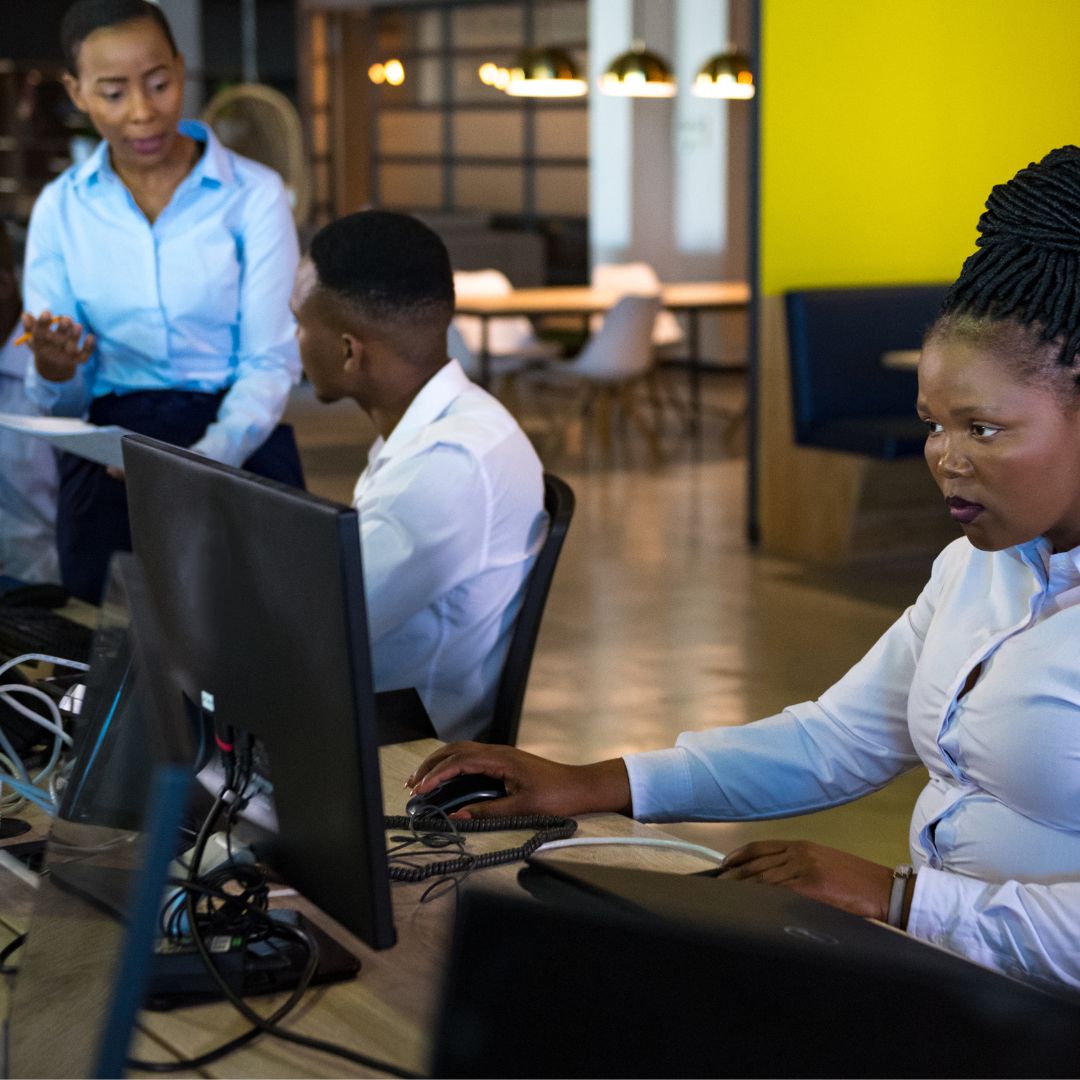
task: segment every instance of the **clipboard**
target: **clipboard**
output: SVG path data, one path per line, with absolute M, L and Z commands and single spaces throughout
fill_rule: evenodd
M 124 436 L 133 433 L 120 425 L 98 426 L 77 418 L 0 413 L 0 427 L 45 440 L 56 448 L 108 467 L 123 469 L 122 441 Z

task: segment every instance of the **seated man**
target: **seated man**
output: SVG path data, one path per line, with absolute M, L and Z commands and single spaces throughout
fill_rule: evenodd
M 55 541 L 55 522 L 58 479 L 54 451 L 43 440 L 0 428 L 0 574 L 32 582 L 59 582 L 59 571 Z M 14 345 L 20 330 L 21 299 L 16 280 L 10 243 L 6 231 L 0 222 L 0 412 L 35 415 L 40 411 L 25 394 L 24 379 L 31 356 L 29 348 Z
M 530 570 L 546 533 L 541 464 L 526 436 L 500 402 L 468 380 L 456 360 L 447 359 L 446 334 L 455 303 L 449 254 L 437 235 L 413 217 L 369 210 L 348 216 L 321 229 L 300 265 L 292 300 L 303 367 L 319 399 L 327 403 L 350 397 L 370 416 L 378 434 L 352 500 L 359 513 L 375 690 L 416 687 L 442 739 L 482 735 L 491 723 L 495 694 Z

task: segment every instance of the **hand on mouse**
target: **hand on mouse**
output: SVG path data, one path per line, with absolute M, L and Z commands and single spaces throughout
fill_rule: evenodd
M 750 843 L 728 853 L 719 877 L 776 885 L 857 915 L 886 921 L 894 876 L 891 869 L 846 852 L 808 841 L 769 840 Z
M 22 323 L 29 340 L 29 345 L 33 353 L 36 370 L 46 380 L 56 382 L 67 382 L 75 375 L 77 368 L 89 358 L 96 346 L 96 338 L 89 332 L 80 344 L 84 328 L 67 316 L 54 317 L 46 310 L 36 317 L 29 313 L 22 314 Z
M 538 814 L 569 816 L 592 812 L 631 813 L 631 800 L 628 776 L 621 758 L 580 766 L 556 763 L 511 747 L 459 741 L 442 748 L 428 757 L 405 783 L 417 794 L 424 794 L 442 782 L 462 773 L 482 773 L 502 780 L 508 792 L 506 797 L 480 803 L 450 816 L 463 819 L 513 815 Z

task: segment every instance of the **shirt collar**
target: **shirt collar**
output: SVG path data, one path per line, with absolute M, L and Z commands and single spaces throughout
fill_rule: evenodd
M 177 131 L 207 145 L 185 181 L 197 183 L 207 182 L 215 187 L 232 183 L 235 178 L 235 172 L 228 152 L 208 126 L 197 120 L 186 119 L 180 121 Z M 87 185 L 104 177 L 116 177 L 109 158 L 107 141 L 102 138 L 90 155 L 75 171 L 73 178 L 76 185 Z
M 1057 565 L 1065 566 L 1071 564 L 1070 576 L 1075 577 L 1080 574 L 1080 546 L 1069 550 L 1052 555 L 1048 554 L 1048 566 Z M 1049 544 L 1047 544 L 1047 550 L 1049 553 Z
M 412 435 L 426 427 L 444 413 L 457 397 L 472 385 L 458 361 L 450 358 L 420 389 L 387 439 L 379 438 L 371 448 L 369 461 L 372 465 L 378 460 L 385 460 L 405 446 Z
M 1040 536 L 1017 547 L 1021 557 L 1039 573 L 1044 582 L 1048 580 L 1053 566 L 1060 568 L 1070 563 L 1076 574 L 1080 574 L 1080 545 L 1064 552 L 1053 553 L 1050 541 L 1044 536 Z

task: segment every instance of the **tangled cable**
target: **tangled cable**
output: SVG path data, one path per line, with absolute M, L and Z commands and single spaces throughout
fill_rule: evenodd
M 577 823 L 572 819 L 549 816 L 522 816 L 453 820 L 444 814 L 419 817 L 391 816 L 385 817 L 385 828 L 391 830 L 409 828 L 412 837 L 398 838 L 399 846 L 388 851 L 391 861 L 389 873 L 392 880 L 415 883 L 437 876 L 444 877 L 525 859 L 544 843 L 569 837 L 576 831 Z M 479 854 L 464 852 L 464 839 L 458 834 L 537 829 L 525 843 L 517 847 Z M 436 849 L 454 846 L 461 852 L 455 857 L 420 866 L 401 864 L 399 852 L 413 843 Z M 414 850 L 411 855 L 422 854 Z

